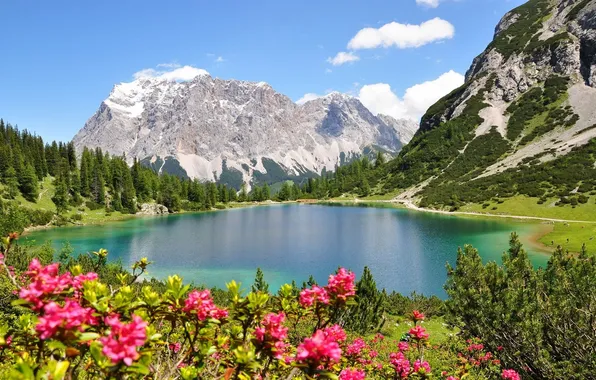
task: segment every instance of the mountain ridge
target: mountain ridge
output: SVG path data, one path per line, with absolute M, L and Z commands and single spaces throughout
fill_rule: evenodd
M 139 78 L 132 82 L 115 85 L 109 96 L 73 140 L 79 152 L 84 145 L 91 148 L 100 147 L 111 154 L 124 155 L 130 163 L 135 157 L 158 170 L 163 170 L 167 160 L 171 172 L 205 180 L 218 180 L 231 174 L 236 185 L 240 182 L 249 183 L 257 178 L 268 178 L 273 181 L 305 176 L 316 176 L 369 151 L 377 150 L 394 155 L 411 137 L 416 127 L 414 122 L 373 115 L 357 98 L 344 94 L 332 93 L 299 105 L 264 82 L 252 82 L 214 78 L 205 72 L 186 82 L 178 82 L 157 78 Z M 270 171 L 277 172 L 276 178 L 270 178 Z
M 449 207 L 456 209 L 470 202 L 498 206 L 499 199 L 520 195 L 539 198 L 539 202 L 564 204 L 591 190 L 596 183 L 596 174 L 589 167 L 593 167 L 592 147 L 596 132 L 596 110 L 593 106 L 596 102 L 596 14 L 596 1 L 546 0 L 531 0 L 506 14 L 495 28 L 494 39 L 482 53 L 475 58 L 466 74 L 466 83 L 430 107 L 421 120 L 420 127 L 411 141 L 389 165 L 385 178 L 381 181 L 384 192 L 399 190 L 398 200 L 410 199 L 425 207 Z M 562 168 L 566 165 L 574 165 L 574 175 L 566 174 Z M 580 161 L 589 161 L 588 169 L 581 169 Z

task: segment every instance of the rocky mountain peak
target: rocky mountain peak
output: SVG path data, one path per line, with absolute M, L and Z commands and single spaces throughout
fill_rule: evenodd
M 157 169 L 204 180 L 221 180 L 236 186 L 243 182 L 260 181 L 274 182 L 279 180 L 318 175 L 371 149 L 396 154 L 410 137 L 412 124 L 390 118 L 374 116 L 357 98 L 345 94 L 335 93 L 299 105 L 264 82 L 252 82 L 214 78 L 206 73 L 183 83 L 160 78 L 141 77 L 131 82 L 117 84 L 97 111 L 73 139 L 79 151 L 84 146 L 91 148 L 99 147 L 112 154 L 125 155 L 130 162 L 136 158 Z

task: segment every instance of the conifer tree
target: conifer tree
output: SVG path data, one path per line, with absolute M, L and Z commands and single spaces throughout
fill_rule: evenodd
M 257 268 L 257 269 L 254 283 L 251 288 L 252 292 L 258 292 L 269 293 L 269 287 L 268 283 L 264 280 L 264 275 L 260 267 Z
M 36 202 L 39 194 L 38 189 L 38 178 L 33 165 L 29 163 L 26 165 L 22 175 L 19 182 L 19 187 L 22 194 L 24 198 L 31 202 Z

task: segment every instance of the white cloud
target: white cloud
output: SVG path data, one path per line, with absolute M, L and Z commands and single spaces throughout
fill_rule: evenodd
M 221 56 L 218 56 L 215 60 L 215 62 L 220 63 L 224 62 L 227 60 L 225 59 Z
M 464 83 L 464 76 L 452 70 L 443 74 L 436 79 L 412 86 L 405 91 L 403 98 L 401 98 L 392 91 L 390 85 L 383 83 L 372 84 L 363 86 L 359 92 L 359 99 L 369 110 L 375 114 L 386 114 L 395 118 L 408 118 L 418 121 L 428 108 L 442 97 L 450 92 Z
M 379 28 L 365 28 L 360 30 L 348 43 L 348 48 L 354 50 L 382 47 L 386 48 L 394 46 L 401 49 L 410 48 L 416 48 L 434 42 L 453 38 L 455 31 L 454 26 L 449 22 L 439 18 L 434 18 L 418 25 L 406 24 L 401 24 L 396 22 L 392 22 L 384 25 Z
M 440 0 L 416 0 L 416 4 L 423 6 L 432 8 L 436 8 L 439 6 Z
M 350 52 L 338 52 L 334 58 L 329 57 L 326 61 L 330 63 L 334 66 L 343 65 L 341 64 L 358 61 L 360 58 L 354 54 Z
M 332 70 L 328 68 L 325 70 L 326 75 L 327 74 L 332 73 Z
M 198 76 L 209 75 L 209 74 L 206 70 L 186 65 L 184 67 L 177 64 L 158 64 L 157 68 L 162 68 L 165 70 L 158 70 L 150 68 L 139 71 L 133 75 L 135 79 L 146 78 L 154 78 L 165 79 L 171 81 L 188 81 Z M 173 70 L 166 70 L 169 68 Z
M 300 105 L 301 105 L 309 101 L 314 100 L 323 96 L 313 93 L 307 93 L 295 102 Z
M 173 62 L 171 63 L 162 63 L 157 65 L 156 67 L 161 68 L 179 68 L 181 65 L 177 63 Z

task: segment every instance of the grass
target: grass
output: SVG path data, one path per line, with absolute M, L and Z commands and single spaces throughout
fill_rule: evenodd
M 469 204 L 462 207 L 459 211 L 506 215 L 515 215 L 568 220 L 571 221 L 575 220 L 592 221 L 596 222 L 596 197 L 590 197 L 587 204 L 580 204 L 574 207 L 570 205 L 558 206 L 554 205 L 558 198 L 550 198 L 543 204 L 537 204 L 538 199 L 520 195 L 505 199 L 500 204 L 494 201 L 488 201 L 489 207 L 483 208 L 481 204 Z
M 549 233 L 538 240 L 546 246 L 555 247 L 559 245 L 571 252 L 578 252 L 581 250 L 582 244 L 585 244 L 588 252 L 593 254 L 596 253 L 596 224 L 570 223 L 555 223 L 553 230 Z
M 429 332 L 430 336 L 429 340 L 431 344 L 440 344 L 445 342 L 456 333 L 456 331 L 447 327 L 442 317 L 434 317 L 422 322 L 422 326 Z M 392 339 L 400 340 L 401 336 L 409 331 L 413 327 L 413 323 L 404 317 L 400 317 L 389 315 L 386 322 L 381 331 L 382 334 Z
M 19 194 L 15 199 L 22 205 L 31 209 L 40 210 L 45 210 L 56 211 L 56 207 L 51 199 L 54 196 L 55 188 L 53 184 L 53 178 L 47 175 L 39 184 L 39 194 L 37 202 L 29 202 Z

